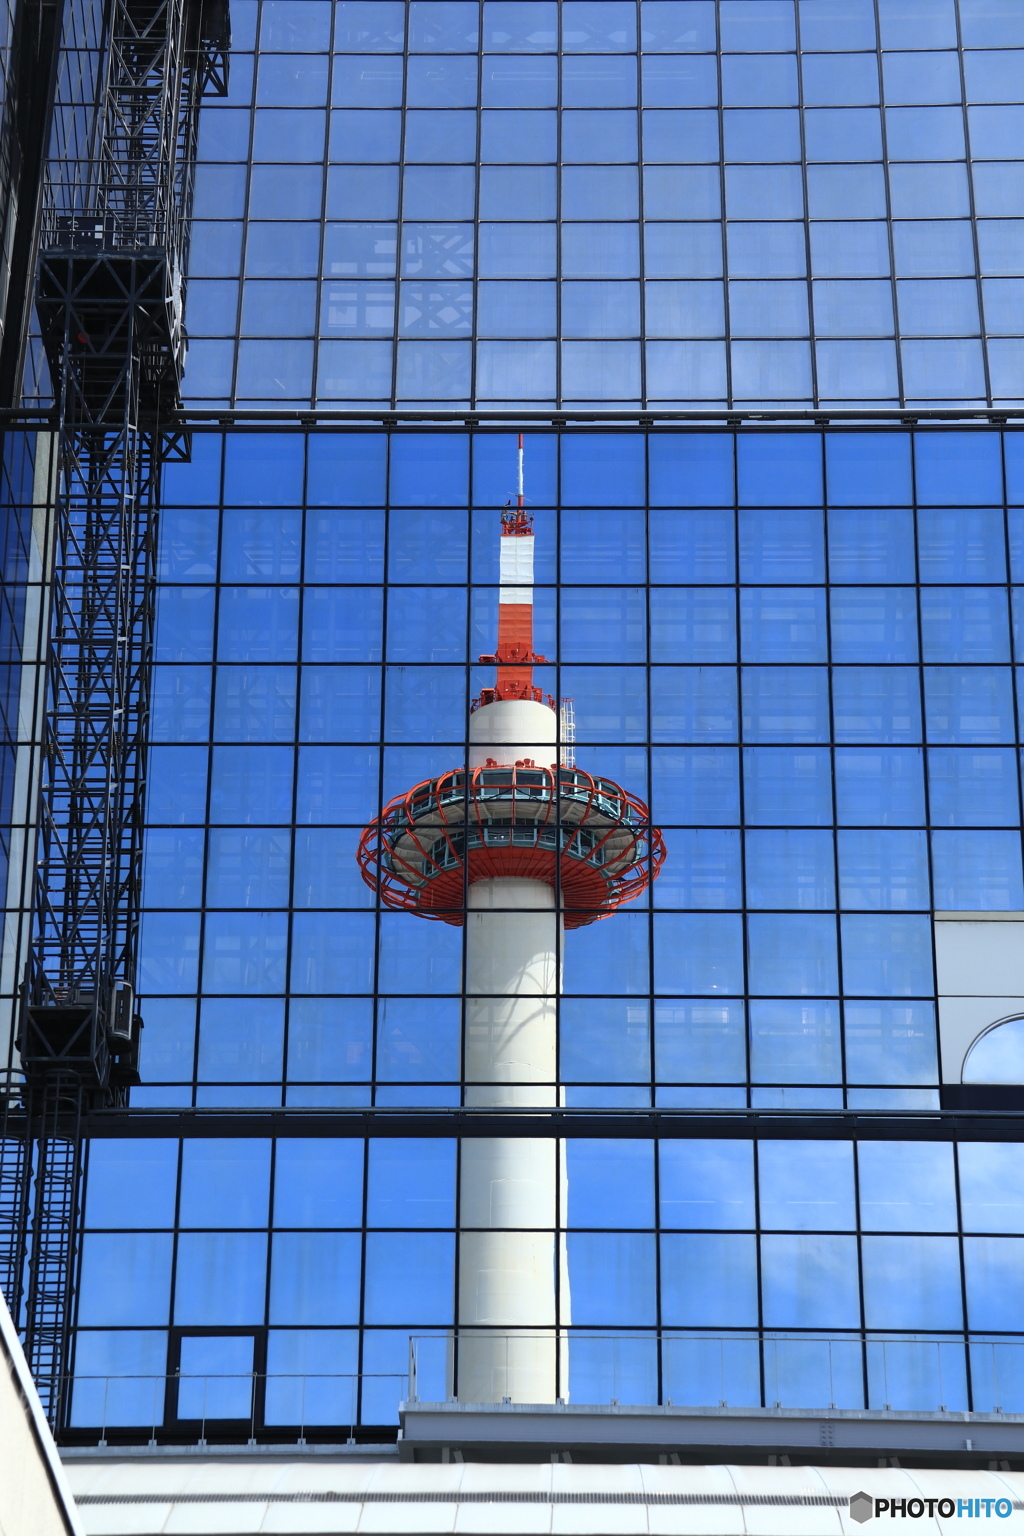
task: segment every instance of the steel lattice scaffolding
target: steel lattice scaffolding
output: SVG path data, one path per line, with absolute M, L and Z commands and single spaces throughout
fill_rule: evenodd
M 31 1171 L 29 1167 L 30 1147 L 24 1135 L 6 1134 L 0 1138 L 0 1289 L 14 1312 L 23 1290 L 26 1236 L 28 1227 L 27 1203 L 30 1192 Z M 21 1321 L 16 1311 L 15 1322 Z
M 161 438 L 139 423 L 139 371 L 129 356 L 117 403 L 121 420 L 89 421 L 76 380 L 65 390 L 58 437 L 59 477 L 46 694 L 33 933 L 27 971 L 21 1046 L 23 1067 L 33 1076 L 72 1068 L 94 1092 L 118 1091 L 113 1053 L 131 1051 L 138 1037 L 132 1007 L 141 869 L 141 823 L 151 644 L 156 495 Z
M 81 1163 L 79 1127 L 82 1107 L 123 1104 L 137 1073 L 140 1022 L 134 1004 L 160 465 L 187 452 L 187 442 L 175 428 L 185 347 L 181 323 L 199 106 L 204 91 L 226 91 L 227 7 L 223 0 L 111 0 L 94 152 L 88 160 L 50 162 L 44 196 L 36 305 L 57 398 L 58 472 L 33 913 L 18 1037 L 22 1086 L 17 1102 L 8 1095 L 6 1145 L 0 1165 L 0 1215 L 10 1224 L 0 1246 L 7 1297 L 23 1328 L 28 1359 L 52 1424 L 63 1423 Z
M 24 1334 L 27 1355 L 45 1412 L 54 1426 L 62 1422 L 69 1393 L 66 1374 L 67 1332 L 74 1277 L 82 1166 L 82 1147 L 78 1124 L 82 1100 L 80 1088 L 61 1074 L 35 1088 L 32 1110 L 32 1139 L 27 1145 L 33 1173 L 24 1242 L 20 1256 L 25 1273 Z

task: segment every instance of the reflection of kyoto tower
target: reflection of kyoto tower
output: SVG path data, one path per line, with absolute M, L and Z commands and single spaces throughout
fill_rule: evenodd
M 533 681 L 533 665 L 546 659 L 533 653 L 533 519 L 524 509 L 520 435 L 518 503 L 501 516 L 498 642 L 495 654 L 479 658 L 497 667 L 496 681 L 471 706 L 468 770 L 454 769 L 393 799 L 360 839 L 359 859 L 364 877 L 390 907 L 466 927 L 466 993 L 464 1023 L 465 1104 L 513 1110 L 557 1105 L 557 1006 L 562 932 L 604 918 L 645 889 L 665 856 L 660 834 L 650 828 L 648 807 L 614 783 L 572 767 L 572 750 L 559 742 L 559 712 Z M 461 1401 L 554 1401 L 558 1379 L 555 1324 L 569 1322 L 567 1283 L 555 1242 L 559 1201 L 559 1148 L 554 1138 L 465 1138 L 461 1157 L 457 1391 Z

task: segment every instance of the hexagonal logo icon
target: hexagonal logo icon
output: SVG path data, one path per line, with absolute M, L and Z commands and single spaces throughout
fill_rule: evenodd
M 865 1492 L 861 1491 L 850 1497 L 849 1511 L 851 1519 L 858 1523 L 863 1523 L 873 1518 L 874 1510 L 874 1499 Z

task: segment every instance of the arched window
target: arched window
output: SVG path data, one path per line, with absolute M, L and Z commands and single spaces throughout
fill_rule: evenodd
M 961 1081 L 965 1084 L 1014 1085 L 1024 1084 L 1024 1015 L 1017 1015 L 998 1021 L 987 1028 L 971 1045 L 964 1062 Z

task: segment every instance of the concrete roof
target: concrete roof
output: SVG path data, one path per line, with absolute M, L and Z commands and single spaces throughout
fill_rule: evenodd
M 220 1458 L 215 1452 L 120 1458 L 109 1453 L 93 1460 L 80 1453 L 66 1467 L 88 1536 L 234 1536 L 238 1533 L 372 1533 L 376 1536 L 419 1536 L 432 1532 L 464 1536 L 683 1536 L 840 1536 L 866 1528 L 849 1517 L 849 1497 L 862 1490 L 874 1498 L 1010 1500 L 1017 1518 L 1024 1509 L 1024 1472 L 745 1466 L 588 1465 L 489 1463 L 414 1465 L 359 1463 L 302 1456 Z M 949 1527 L 936 1513 L 914 1520 L 914 1530 L 938 1532 Z

